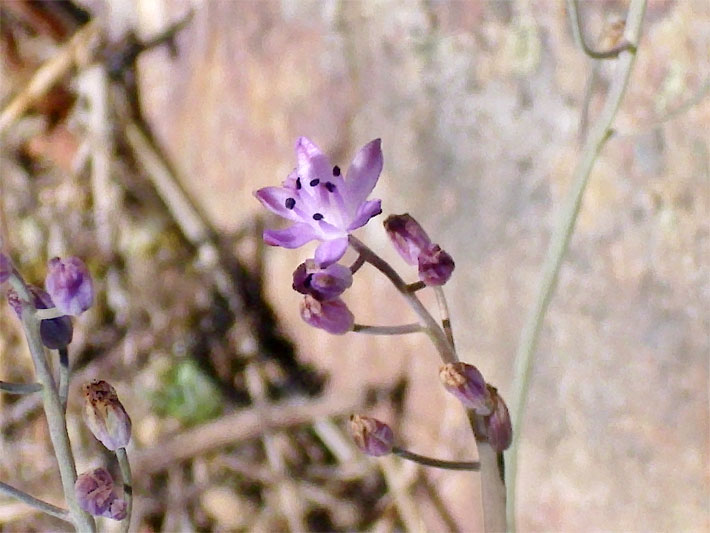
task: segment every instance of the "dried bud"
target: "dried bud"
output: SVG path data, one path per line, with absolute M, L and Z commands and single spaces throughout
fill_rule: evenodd
M 489 416 L 485 417 L 486 430 L 488 441 L 493 448 L 498 452 L 502 452 L 508 448 L 512 442 L 512 425 L 508 409 L 503 399 L 492 386 L 488 386 L 488 388 L 494 403 L 493 413 Z
M 56 257 L 49 261 L 47 274 L 45 280 L 45 288 L 60 311 L 68 315 L 78 316 L 85 311 L 92 305 L 94 295 L 92 279 L 86 265 L 78 257 L 70 257 L 63 260 Z
M 101 380 L 96 380 L 86 384 L 82 388 L 84 396 L 84 419 L 87 425 L 96 438 L 108 449 L 114 451 L 127 445 L 131 435 L 131 420 L 117 396 L 115 389 L 108 382 Z
M 64 316 L 52 319 L 42 320 L 40 324 L 40 336 L 43 343 L 48 349 L 60 349 L 64 348 L 71 343 L 73 336 L 73 328 L 71 320 L 68 316 Z M 28 285 L 27 288 L 33 300 L 32 305 L 37 309 L 45 309 L 55 307 L 51 297 L 43 290 L 34 286 Z M 23 303 L 18 294 L 11 288 L 7 294 L 8 302 L 20 319 L 21 319 Z
M 320 301 L 332 300 L 338 297 L 348 288 L 352 285 L 352 274 L 349 268 L 336 263 L 330 265 L 323 269 L 317 265 L 314 259 L 308 259 L 297 267 L 293 274 L 293 289 L 301 293 L 310 295 Z
M 475 366 L 461 362 L 449 363 L 441 367 L 439 374 L 440 379 L 446 390 L 456 397 L 468 408 L 473 410 L 480 415 L 491 415 L 494 406 L 492 398 L 482 375 Z
M 320 302 L 310 295 L 306 295 L 301 304 L 301 315 L 304 321 L 313 326 L 328 331 L 329 333 L 341 335 L 353 329 L 354 322 L 354 317 L 343 300 L 339 298 L 331 300 Z
M 12 266 L 8 256 L 0 252 L 0 284 L 6 282 L 9 278 L 12 271 Z
M 358 415 L 350 416 L 349 429 L 354 442 L 363 453 L 373 456 L 380 456 L 390 454 L 393 446 L 394 436 L 390 427 L 386 424 L 376 419 L 370 417 Z
M 123 520 L 127 514 L 127 507 L 126 502 L 115 493 L 113 480 L 109 472 L 103 468 L 96 468 L 96 469 L 80 474 L 75 483 L 75 492 L 78 504 L 86 512 L 95 516 L 100 516 L 117 520 Z
M 418 256 L 419 279 L 427 285 L 443 285 L 448 281 L 452 274 L 455 267 L 455 264 L 451 256 L 437 245 L 431 245 Z
M 411 265 L 417 265 L 419 256 L 431 243 L 431 241 L 426 233 L 416 220 L 408 214 L 391 215 L 383 223 L 387 233 L 395 248 L 405 261 Z

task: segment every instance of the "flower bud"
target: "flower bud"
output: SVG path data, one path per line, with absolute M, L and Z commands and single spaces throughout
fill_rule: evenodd
M 91 515 L 107 517 L 116 520 L 123 520 L 127 514 L 127 503 L 115 493 L 113 480 L 109 472 L 103 468 L 97 468 L 79 475 L 75 483 L 75 493 L 79 507 Z
M 417 265 L 419 254 L 431 244 L 431 240 L 423 229 L 415 219 L 408 214 L 401 215 L 391 215 L 383 223 L 387 233 L 395 248 L 404 260 L 411 265 Z
M 442 366 L 439 373 L 440 379 L 446 390 L 456 397 L 468 408 L 473 410 L 480 415 L 491 415 L 494 406 L 492 398 L 482 375 L 475 366 L 461 362 L 449 363 Z
M 93 283 L 89 272 L 83 261 L 76 257 L 70 257 L 63 260 L 57 257 L 49 261 L 47 274 L 45 280 L 45 288 L 60 311 L 68 315 L 78 316 L 85 311 L 92 305 L 94 296 Z
M 101 380 L 95 380 L 82 386 L 84 397 L 84 419 L 87 425 L 96 438 L 107 448 L 113 451 L 127 446 L 131 435 L 131 420 L 118 398 L 115 390 L 108 382 Z
M 68 316 L 62 316 L 57 318 L 42 320 L 40 324 L 40 336 L 43 344 L 50 349 L 60 349 L 64 348 L 71 343 L 73 336 L 73 328 L 71 320 Z M 51 297 L 44 290 L 28 284 L 27 288 L 32 298 L 32 305 L 37 309 L 45 309 L 55 307 Z M 20 319 L 21 319 L 23 303 L 18 294 L 11 288 L 7 293 L 8 302 Z
M 8 256 L 0 252 L 0 284 L 6 282 L 9 278 L 12 271 L 12 266 Z
M 336 263 L 330 265 L 325 268 L 320 268 L 313 259 L 308 259 L 297 267 L 293 274 L 293 289 L 303 294 L 308 294 L 321 301 L 333 300 L 339 296 L 348 288 L 352 285 L 352 274 L 349 268 Z
M 451 256 L 437 245 L 431 245 L 418 256 L 419 279 L 427 285 L 434 285 L 439 286 L 445 284 L 451 276 L 455 267 L 455 264 Z
M 349 429 L 354 442 L 363 453 L 373 456 L 381 456 L 390 454 L 393 446 L 394 436 L 392 430 L 388 425 L 376 419 L 370 417 L 358 415 L 351 415 L 349 423 Z
M 503 452 L 511 445 L 513 429 L 508 409 L 503 399 L 494 387 L 488 386 L 490 392 L 494 402 L 493 414 L 485 418 L 486 429 L 488 441 L 493 448 L 498 452 Z
M 333 300 L 319 301 L 310 295 L 306 295 L 301 304 L 301 316 L 305 322 L 315 327 L 326 330 L 330 333 L 340 335 L 352 330 L 354 323 L 354 317 L 343 300 L 337 298 Z

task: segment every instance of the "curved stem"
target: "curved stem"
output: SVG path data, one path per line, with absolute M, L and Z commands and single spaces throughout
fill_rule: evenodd
M 67 315 L 62 312 L 56 307 L 50 307 L 52 308 L 40 309 L 35 309 L 35 316 L 37 320 L 46 320 L 59 318 Z
M 39 383 L 15 383 L 0 381 L 0 391 L 10 394 L 21 395 L 31 394 L 42 390 L 42 385 Z
M 40 511 L 70 523 L 72 522 L 69 511 L 55 506 L 32 496 L 6 483 L 0 482 L 0 493 L 19 500 Z
M 392 453 L 402 458 L 427 466 L 451 470 L 480 471 L 481 463 L 476 461 L 468 462 L 443 460 L 421 455 L 396 446 L 392 448 Z
M 59 370 L 59 395 L 63 410 L 66 412 L 68 397 L 70 374 L 69 360 L 68 353 L 68 348 L 65 347 L 58 350 L 59 354 L 60 369 Z
M 132 511 L 133 493 L 132 477 L 130 463 L 125 448 L 119 448 L 116 452 L 122 477 L 124 495 L 127 505 L 127 514 L 121 525 L 121 529 L 123 533 L 127 533 L 129 530 Z
M 407 291 L 413 293 L 418 291 L 426 287 L 425 283 L 421 281 L 416 281 L 418 282 L 414 282 L 407 285 Z
M 448 305 L 448 304 L 441 286 L 434 287 L 441 318 L 442 322 L 442 326 L 448 340 L 455 350 L 455 346 Z
M 515 491 L 518 453 L 530 380 L 533 370 L 533 360 L 545 316 L 557 284 L 558 275 L 572 235 L 588 180 L 600 151 L 613 132 L 612 124 L 626 90 L 635 59 L 635 50 L 640 38 L 642 22 L 646 6 L 646 0 L 632 0 L 629 8 L 624 38 L 635 45 L 619 57 L 619 63 L 601 114 L 585 145 L 582 156 L 575 169 L 571 187 L 563 205 L 559 220 L 556 225 L 547 250 L 537 297 L 535 304 L 528 314 L 521 335 L 516 356 L 513 389 L 513 443 L 507 454 L 506 484 L 508 491 L 508 526 L 514 531 Z
M 352 274 L 354 274 L 363 266 L 365 262 L 365 258 L 361 255 L 360 254 L 350 267 L 350 270 Z
M 574 37 L 577 43 L 586 55 L 594 59 L 614 59 L 622 52 L 628 50 L 635 52 L 635 45 L 625 39 L 618 45 L 606 51 L 599 52 L 592 49 L 587 45 L 583 34 L 581 17 L 578 2 L 578 0 L 568 0 L 567 2 L 571 20 Z
M 408 324 L 396 326 L 375 326 L 358 324 L 354 324 L 353 331 L 356 332 L 368 334 L 387 335 L 396 335 L 423 332 L 423 327 L 418 323 L 411 323 L 413 324 Z

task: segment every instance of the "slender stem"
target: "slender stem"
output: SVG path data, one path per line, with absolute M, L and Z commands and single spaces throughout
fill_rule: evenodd
M 35 312 L 35 316 L 37 320 L 47 320 L 62 317 L 66 315 L 66 314 L 62 312 L 56 307 L 52 307 L 45 309 L 37 309 Z
M 407 285 L 393 268 L 384 260 L 358 239 L 352 235 L 349 235 L 349 244 L 359 253 L 364 257 L 366 261 L 382 272 L 393 284 L 397 290 L 401 293 L 410 306 L 418 316 L 423 327 L 423 331 L 429 336 L 445 363 L 457 362 L 458 358 L 452 347 L 449 343 L 443 331 L 415 294 L 407 291 Z
M 57 460 L 65 498 L 68 504 L 74 526 L 81 531 L 95 531 L 95 524 L 93 518 L 83 511 L 78 505 L 74 490 L 74 486 L 76 479 L 76 469 L 66 426 L 65 414 L 61 404 L 55 383 L 48 366 L 44 347 L 41 340 L 39 327 L 40 323 L 35 316 L 35 309 L 30 303 L 31 297 L 23 280 L 17 271 L 13 271 L 9 280 L 12 286 L 23 301 L 21 317 L 27 341 L 29 346 L 38 380 L 42 385 L 43 402 L 51 439 Z
M 361 254 L 360 254 L 350 267 L 350 270 L 352 274 L 354 274 L 363 266 L 365 262 L 365 257 Z
M 40 511 L 70 523 L 72 521 L 68 511 L 64 509 L 55 506 L 32 496 L 6 483 L 0 482 L 0 494 L 2 494 L 14 498 L 23 502 Z
M 425 283 L 421 281 L 416 281 L 418 282 L 414 282 L 407 285 L 407 291 L 413 293 L 418 291 L 426 287 Z
M 443 460 L 421 455 L 396 446 L 392 448 L 392 453 L 402 458 L 427 466 L 451 470 L 481 471 L 480 470 L 481 463 L 475 461 L 469 462 Z
M 452 328 L 450 318 L 450 314 L 447 301 L 444 294 L 442 286 L 435 286 L 435 292 L 442 322 L 442 327 L 451 346 L 455 349 L 455 346 Z
M 18 395 L 22 395 L 31 394 L 42 390 L 42 385 L 39 383 L 15 383 L 0 381 L 0 391 L 10 394 Z
M 397 335 L 421 332 L 425 329 L 418 323 L 411 323 L 413 324 L 408 324 L 396 326 L 374 326 L 358 324 L 354 324 L 353 331 L 356 332 L 368 334 L 385 335 Z
M 63 410 L 66 413 L 68 397 L 70 373 L 68 350 L 66 347 L 58 349 L 59 355 L 60 368 L 59 371 L 59 395 Z
M 123 533 L 127 533 L 129 531 L 133 504 L 133 493 L 132 476 L 130 464 L 127 453 L 125 448 L 120 448 L 115 452 L 118 460 L 123 482 L 124 497 L 127 504 L 127 514 L 121 525 L 121 529 Z
M 634 46 L 619 56 L 617 69 L 601 114 L 584 147 L 582 156 L 573 174 L 572 184 L 548 246 L 537 297 L 535 304 L 527 316 L 521 335 L 516 356 L 513 390 L 513 441 L 507 457 L 506 484 L 508 491 L 508 526 L 514 531 L 515 491 L 518 453 L 530 380 L 533 370 L 533 361 L 544 319 L 557 284 L 558 275 L 572 235 L 588 180 L 601 149 L 612 134 L 612 124 L 626 90 L 635 59 L 635 51 L 640 38 L 642 22 L 647 0 L 632 0 L 629 9 L 624 38 Z
M 625 39 L 618 45 L 606 51 L 596 51 L 590 48 L 586 42 L 583 34 L 581 17 L 578 2 L 578 0 L 567 0 L 568 8 L 570 14 L 573 32 L 575 40 L 586 55 L 594 59 L 614 59 L 622 52 L 628 50 L 635 52 L 635 44 Z

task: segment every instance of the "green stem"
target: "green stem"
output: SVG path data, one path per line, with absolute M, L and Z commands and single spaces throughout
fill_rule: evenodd
M 2 494 L 19 500 L 40 511 L 70 523 L 72 522 L 69 511 L 55 506 L 32 496 L 6 483 L 0 482 L 0 494 Z
M 399 447 L 392 447 L 392 453 L 402 458 L 427 466 L 451 470 L 480 471 L 481 466 L 480 462 L 467 462 L 442 460 L 414 453 Z
M 510 530 L 515 530 L 515 493 L 519 447 L 535 353 L 545 316 L 557 284 L 558 275 L 572 235 L 588 180 L 600 151 L 613 132 L 612 124 L 626 90 L 635 59 L 635 51 L 640 39 L 642 21 L 646 6 L 646 0 L 632 0 L 627 17 L 625 39 L 634 46 L 620 54 L 614 77 L 601 114 L 584 147 L 582 156 L 573 174 L 572 185 L 563 206 L 560 217 L 548 246 L 537 297 L 535 304 L 528 314 L 520 339 L 516 356 L 513 389 L 513 443 L 507 453 L 506 484 L 508 492 L 508 525 Z
M 354 324 L 353 331 L 356 332 L 368 334 L 387 335 L 397 335 L 421 332 L 423 331 L 423 327 L 418 323 L 411 323 L 413 324 L 408 324 L 396 326 L 375 326 L 358 324 Z
M 58 349 L 59 355 L 60 368 L 59 371 L 59 396 L 63 410 L 66 413 L 68 397 L 70 374 L 68 347 Z
M 15 383 L 0 381 L 0 391 L 10 394 L 21 395 L 31 394 L 42 390 L 42 385 L 39 383 Z
M 132 510 L 133 494 L 133 490 L 131 469 L 127 453 L 125 448 L 119 448 L 116 452 L 122 477 L 123 483 L 124 497 L 127 504 L 127 514 L 121 525 L 121 529 L 123 533 L 129 532 Z

